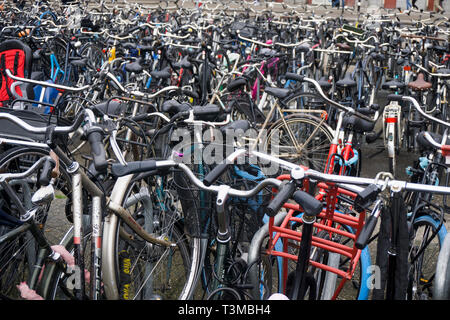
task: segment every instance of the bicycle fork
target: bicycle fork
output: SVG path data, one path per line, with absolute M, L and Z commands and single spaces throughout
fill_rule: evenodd
M 216 276 L 212 280 L 212 288 L 213 290 L 209 296 L 210 297 L 216 293 L 219 288 L 220 282 L 224 276 L 224 261 L 228 245 L 231 239 L 231 235 L 229 229 L 228 216 L 226 212 L 225 205 L 228 198 L 228 192 L 231 187 L 226 185 L 222 185 L 219 190 L 216 201 L 216 207 L 218 218 L 218 231 L 216 239 L 217 241 L 217 257 L 215 263 L 215 272 Z
M 313 224 L 316 220 L 315 216 L 304 215 L 302 219 L 303 220 L 302 239 L 300 245 L 296 267 L 295 272 L 295 277 L 291 299 L 296 300 L 303 299 L 306 293 L 308 286 L 307 279 L 306 275 L 309 264 L 309 260 L 311 248 L 311 244 L 313 231 Z

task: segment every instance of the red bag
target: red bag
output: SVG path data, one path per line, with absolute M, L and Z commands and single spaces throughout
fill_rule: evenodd
M 5 70 L 9 69 L 13 75 L 24 78 L 28 78 L 31 73 L 31 68 L 32 56 L 31 49 L 25 44 L 18 40 L 8 40 L 0 43 L 0 71 L 1 75 L 0 82 L 1 80 L 0 89 L 0 106 L 7 106 L 14 98 L 10 90 L 11 84 L 15 81 L 8 77 L 7 76 Z M 16 92 L 22 96 L 22 92 L 19 87 L 16 87 Z

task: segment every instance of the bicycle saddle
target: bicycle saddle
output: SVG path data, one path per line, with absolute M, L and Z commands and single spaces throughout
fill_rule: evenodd
M 434 45 L 430 47 L 427 49 L 431 49 L 436 51 L 440 53 L 445 53 L 447 51 L 447 47 L 445 46 Z
M 224 47 L 223 48 L 226 50 L 231 50 L 235 51 L 238 50 L 239 46 L 238 45 L 226 44 L 222 46 Z
M 230 82 L 227 86 L 227 90 L 230 92 L 232 92 L 243 87 L 247 85 L 247 81 L 246 79 L 242 77 L 238 77 Z
M 217 105 L 213 104 L 208 104 L 204 106 L 192 106 L 188 103 L 181 103 L 175 100 L 171 100 L 164 102 L 161 108 L 161 111 L 167 113 L 172 116 L 173 116 L 181 112 L 193 110 L 193 113 L 196 120 L 211 121 L 215 120 L 218 115 L 222 114 L 223 110 Z
M 291 93 L 290 89 L 282 88 L 267 87 L 264 89 L 267 94 L 273 96 L 277 98 L 282 99 L 286 98 Z
M 355 81 L 351 78 L 351 74 L 349 73 L 347 73 L 343 79 L 339 80 L 336 82 L 336 86 L 344 88 L 349 87 L 355 87 L 356 85 L 356 81 Z
M 399 66 L 404 64 L 405 60 L 403 57 L 401 57 L 396 60 L 397 65 L 399 65 Z
M 223 109 L 217 105 L 213 104 L 207 104 L 203 106 L 192 106 L 194 116 L 195 120 L 209 121 L 213 121 L 217 120 L 219 115 L 223 114 Z
M 175 100 L 168 100 L 163 103 L 161 107 L 161 112 L 167 113 L 171 115 L 172 116 L 176 114 L 181 112 L 190 110 L 191 109 L 191 105 L 187 103 L 181 103 Z
M 136 73 L 140 73 L 143 71 L 143 67 L 140 63 L 140 59 L 131 63 L 127 63 L 125 66 L 125 70 L 128 72 L 138 74 Z
M 82 67 L 86 66 L 87 62 L 87 58 L 85 57 L 86 58 L 75 59 L 77 60 L 73 60 L 69 63 L 72 64 L 74 66 L 78 67 Z
M 371 53 L 371 55 L 372 59 L 380 61 L 383 61 L 385 59 L 385 55 L 381 53 L 375 52 Z
M 118 101 L 113 100 L 108 102 L 109 101 L 102 102 L 91 107 L 92 110 L 96 116 L 100 117 L 104 115 L 104 114 L 117 116 L 122 114 L 125 112 L 126 108 L 126 104 L 122 103 Z
M 389 90 L 396 90 L 405 88 L 405 83 L 402 83 L 396 80 L 393 80 L 386 82 L 382 85 L 382 89 Z
M 324 76 L 318 80 L 318 83 L 322 89 L 327 90 L 329 90 L 332 86 L 332 84 L 327 80 L 325 76 Z
M 166 79 L 170 78 L 171 74 L 170 71 L 170 67 L 168 66 L 163 69 L 159 71 L 153 71 L 149 74 L 153 77 L 151 78 L 160 79 Z
M 354 115 L 349 115 L 351 116 L 345 116 L 343 120 L 342 126 L 347 129 L 351 130 L 358 133 L 364 133 L 373 131 L 373 130 L 375 126 L 375 122 L 371 122 L 360 118 Z M 357 110 L 360 113 L 367 115 L 373 114 L 374 112 L 372 109 L 368 108 L 361 108 Z
M 181 68 L 186 69 L 192 69 L 192 65 L 191 62 L 188 61 L 188 56 L 185 56 L 182 60 L 178 62 L 172 63 L 173 68 L 178 70 L 179 69 Z
M 408 87 L 414 90 L 421 91 L 427 90 L 431 88 L 432 86 L 432 84 L 431 83 L 424 80 L 424 76 L 423 73 L 419 73 L 416 80 L 409 83 L 408 82 Z
M 427 131 L 421 131 L 423 132 L 419 132 L 416 137 L 416 141 L 420 147 L 421 150 L 435 150 L 437 149 L 435 146 L 428 142 L 424 136 Z M 442 135 L 436 133 L 430 132 L 427 133 L 438 143 L 441 143 L 442 139 Z
M 275 56 L 278 52 L 275 50 L 267 48 L 264 48 L 260 50 L 259 55 L 267 57 Z
M 154 50 L 153 46 L 149 45 L 141 45 L 139 48 L 140 51 L 143 52 L 150 52 Z
M 306 44 L 302 44 L 304 45 L 301 45 L 297 47 L 296 46 L 296 51 L 299 52 L 301 52 L 306 53 L 310 51 L 311 47 L 308 45 Z
M 135 49 L 137 48 L 137 44 L 135 43 L 127 42 L 123 44 L 122 47 L 126 49 Z
M 337 43 L 336 46 L 337 47 L 342 50 L 347 51 L 351 50 L 350 44 L 349 46 L 347 43 Z
M 248 120 L 237 120 L 232 122 L 231 122 L 224 126 L 220 128 L 221 132 L 225 134 L 228 130 L 237 131 L 235 130 L 240 130 L 244 131 L 244 132 L 250 128 L 250 124 Z

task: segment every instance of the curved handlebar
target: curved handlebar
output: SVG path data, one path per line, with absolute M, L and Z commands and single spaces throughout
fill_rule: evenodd
M 34 84 L 36 85 L 40 85 L 44 87 L 50 87 L 66 91 L 73 92 L 80 92 L 86 90 L 90 88 L 90 84 L 82 87 L 70 87 L 47 82 L 18 77 L 19 76 L 14 76 L 9 69 L 6 69 L 5 72 L 8 77 L 16 81 L 20 81 L 21 82 Z
M 13 122 L 28 132 L 38 134 L 45 134 L 49 127 L 36 127 L 32 126 L 18 117 L 8 113 L 0 113 L 0 119 L 5 119 L 9 120 Z M 74 132 L 81 124 L 84 120 L 86 114 L 82 113 L 76 119 L 74 123 L 70 126 L 58 126 L 54 128 L 54 132 L 64 134 Z
M 442 125 L 448 128 L 450 128 L 450 123 L 444 121 L 440 119 L 438 119 L 428 114 L 424 111 L 422 109 L 417 100 L 412 97 L 408 96 L 397 96 L 399 97 L 398 100 L 408 101 L 411 102 L 416 109 L 420 114 L 426 118 Z M 393 95 L 389 95 L 387 99 L 392 98 Z
M 18 173 L 6 173 L 0 174 L 0 182 L 1 182 L 14 179 L 23 179 L 29 176 L 36 171 L 47 161 L 53 161 L 53 159 L 49 156 L 44 156 L 34 163 L 29 169 L 24 172 Z
M 378 117 L 378 112 L 376 112 L 376 115 L 372 118 L 360 113 L 356 110 L 352 108 L 342 105 L 332 100 L 326 96 L 318 82 L 315 80 L 310 78 L 304 77 L 303 80 L 304 81 L 308 82 L 313 84 L 320 95 L 322 96 L 325 101 L 341 110 L 342 111 L 349 113 L 369 122 L 373 122 L 377 121 Z

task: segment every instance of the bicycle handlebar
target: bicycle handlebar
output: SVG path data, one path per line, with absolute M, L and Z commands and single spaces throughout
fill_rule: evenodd
M 424 132 L 424 138 L 431 144 L 438 149 L 442 151 L 443 155 L 449 155 L 450 153 L 450 145 L 446 145 L 441 143 L 436 142 L 433 138 L 428 132 Z
M 291 198 L 296 190 L 297 185 L 294 181 L 290 181 L 286 183 L 285 183 L 280 186 L 279 191 L 267 206 L 266 209 L 266 214 L 270 217 L 272 217 L 276 215 L 279 211 L 283 205 L 287 201 Z
M 339 183 L 341 187 L 357 185 L 369 185 L 373 184 L 379 186 L 381 190 L 387 187 L 391 190 L 399 192 L 402 191 L 426 192 L 450 195 L 450 187 L 434 186 L 389 179 L 382 180 L 377 177 L 374 179 L 321 173 L 311 169 L 304 168 L 300 166 L 261 152 L 243 149 L 238 149 L 228 157 L 227 164 L 231 165 L 239 156 L 253 156 L 276 163 L 290 170 L 292 179 L 298 181 L 304 179 L 312 179 L 329 183 Z M 205 185 L 191 170 L 186 164 L 179 163 L 172 159 L 166 160 L 153 161 L 147 160 L 143 162 L 130 162 L 127 167 L 118 164 L 112 164 L 112 172 L 119 175 L 125 175 L 135 173 L 136 168 L 141 168 L 145 171 L 159 169 L 164 170 L 177 167 L 183 171 L 195 186 L 206 191 L 217 193 L 221 190 L 223 186 L 217 185 Z M 285 199 L 291 192 L 291 186 L 285 190 L 281 187 L 283 183 L 280 179 L 266 178 L 253 188 L 249 190 L 239 190 L 228 187 L 227 192 L 229 196 L 248 198 L 256 195 L 264 188 L 270 186 L 275 187 L 280 190 L 279 197 Z M 274 205 L 278 206 L 279 202 L 278 199 Z M 314 212 L 317 210 L 316 205 L 314 205 Z M 220 166 L 220 172 L 224 166 Z
M 405 96 L 393 94 L 389 94 L 391 95 L 388 95 L 388 100 L 399 101 L 408 101 L 412 103 L 412 104 L 419 113 L 426 118 L 442 125 L 448 128 L 450 128 L 450 123 L 444 121 L 436 118 L 428 114 L 424 111 L 422 109 L 418 102 L 415 98 L 409 96 Z
M 62 85 L 55 84 L 53 83 L 35 80 L 14 76 L 9 69 L 5 69 L 5 72 L 8 77 L 16 81 L 18 81 L 26 83 L 30 83 L 35 85 L 39 85 L 45 87 L 49 87 L 58 89 L 71 92 L 80 92 L 86 90 L 90 88 L 90 84 L 82 87 L 70 87 Z M 19 84 L 16 84 L 12 89 L 13 88 Z M 11 84 L 14 85 L 15 83 Z
M 0 113 L 0 119 L 5 119 L 9 120 L 13 122 L 29 133 L 40 134 L 44 134 L 48 131 L 50 127 L 36 127 L 31 125 L 14 115 L 7 113 Z M 53 132 L 61 134 L 67 134 L 73 132 L 79 128 L 85 118 L 85 113 L 81 113 L 75 120 L 71 126 L 58 126 L 54 127 Z
M 373 119 L 365 115 L 360 113 L 356 110 L 352 108 L 348 107 L 347 107 L 336 102 L 327 97 L 323 91 L 320 85 L 316 80 L 299 75 L 290 73 L 290 76 L 295 77 L 294 81 L 295 80 L 296 80 L 300 82 L 305 81 L 313 84 L 318 92 L 322 97 L 325 101 L 343 111 L 349 113 L 369 122 L 373 122 L 377 121 L 379 115 L 378 111 L 376 112 L 374 117 Z
M 438 77 L 450 78 L 450 74 L 443 74 L 433 73 L 429 71 L 425 68 L 422 66 L 415 63 L 413 63 L 415 67 L 416 67 L 421 70 L 426 72 L 428 75 Z
M 29 176 L 43 166 L 43 164 L 49 161 L 53 161 L 53 159 L 49 156 L 44 156 L 34 163 L 29 169 L 24 172 L 18 173 L 6 173 L 0 174 L 0 182 L 3 182 L 8 180 L 17 179 L 23 179 Z
M 107 162 L 105 150 L 103 143 L 103 131 L 100 127 L 96 125 L 96 119 L 92 110 L 88 109 L 84 109 L 84 112 L 78 115 L 74 122 L 71 126 L 57 126 L 35 127 L 31 125 L 14 115 L 6 113 L 0 113 L 0 119 L 6 119 L 12 121 L 26 131 L 31 133 L 40 134 L 46 134 L 50 132 L 57 134 L 67 134 L 76 131 L 84 122 L 86 126 L 86 134 L 91 147 L 91 151 L 95 168 L 98 172 L 102 172 L 106 170 L 108 164 Z

